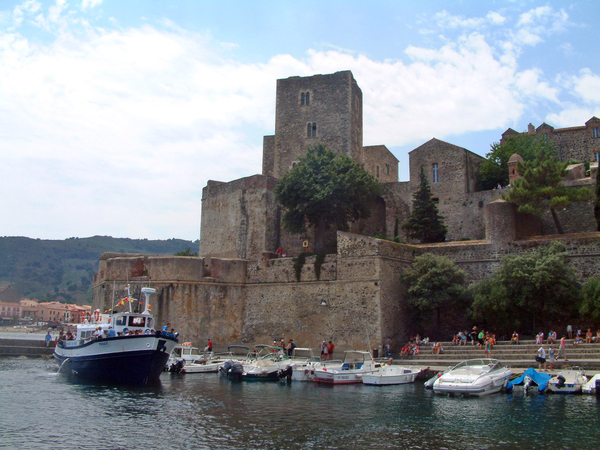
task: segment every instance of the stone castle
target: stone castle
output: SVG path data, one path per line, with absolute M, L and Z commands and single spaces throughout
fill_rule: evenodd
M 581 278 L 600 273 L 600 241 L 590 204 L 575 205 L 571 211 L 561 211 L 562 224 L 568 235 L 552 236 L 555 227 L 549 218 L 537 219 L 518 214 L 514 206 L 501 200 L 502 190 L 478 191 L 474 188 L 482 157 L 466 149 L 433 138 L 409 153 L 410 182 L 398 182 L 398 160 L 384 145 L 362 146 L 362 93 L 350 71 L 277 80 L 275 134 L 264 138 L 263 173 L 229 182 L 209 181 L 203 191 L 200 251 L 198 258 L 111 254 L 104 254 L 94 281 L 93 308 L 110 309 L 114 292 L 126 283 L 151 284 L 159 290 L 152 309 L 160 321 L 173 323 L 185 338 L 200 344 L 209 338 L 222 344 L 271 342 L 282 337 L 293 338 L 301 345 L 316 345 L 317 341 L 333 339 L 340 347 L 378 347 L 387 336 L 403 341 L 409 332 L 399 275 L 419 255 L 430 251 L 451 258 L 467 273 L 470 282 L 481 280 L 498 266 L 500 258 L 509 253 L 529 251 L 551 239 L 562 239 Z M 289 256 L 297 256 L 312 236 L 292 236 L 280 227 L 282 212 L 273 194 L 277 180 L 306 154 L 307 148 L 321 142 L 336 152 L 348 155 L 383 184 L 384 193 L 372 206 L 372 218 L 353 224 L 349 233 L 339 232 L 331 238 L 337 242 L 336 251 L 326 257 L 324 263 L 315 268 L 315 257 L 308 258 L 297 281 L 293 258 L 277 258 L 276 249 L 283 248 Z M 424 167 L 448 231 L 446 244 L 399 244 L 366 236 L 395 237 L 410 214 L 413 193 L 418 189 L 420 167 Z M 555 129 L 543 123 L 537 130 L 530 125 L 528 133 L 543 134 L 556 142 L 563 160 L 596 161 L 600 158 L 600 120 L 594 117 L 582 127 Z M 594 183 L 582 163 L 570 166 L 568 182 L 575 186 Z M 509 129 L 502 136 L 502 140 L 517 132 Z

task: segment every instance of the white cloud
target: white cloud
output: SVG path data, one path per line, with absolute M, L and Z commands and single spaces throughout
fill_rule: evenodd
M 564 32 L 572 25 L 569 21 L 568 14 L 562 9 L 556 12 L 551 6 L 541 6 L 528 11 L 520 15 L 516 25 L 517 29 L 513 34 L 514 41 L 520 45 L 535 46 L 544 41 L 544 37 Z
M 282 53 L 263 63 L 247 64 L 226 58 L 233 43 L 216 42 L 206 36 L 180 29 L 172 22 L 122 29 L 98 29 L 72 17 L 66 2 L 59 0 L 46 14 L 32 1 L 23 3 L 14 18 L 15 24 L 28 19 L 57 36 L 50 44 L 41 44 L 12 31 L 0 32 L 0 118 L 5 131 L 0 147 L 4 162 L 0 167 L 0 190 L 9 193 L 0 200 L 0 228 L 5 234 L 60 238 L 96 234 L 156 238 L 175 237 L 198 238 L 201 190 L 209 179 L 227 181 L 261 172 L 262 137 L 273 133 L 276 79 L 351 69 L 363 91 L 365 144 L 417 145 L 433 137 L 447 139 L 467 132 L 505 128 L 521 117 L 528 101 L 558 102 L 560 83 L 546 81 L 540 69 L 518 69 L 520 47 L 514 42 L 499 43 L 495 48 L 482 33 L 474 32 L 438 48 L 407 47 L 404 60 L 377 61 L 354 52 L 310 50 L 302 60 Z M 568 80 L 573 92 L 595 105 L 598 100 L 598 76 L 588 71 Z M 477 27 L 481 20 L 456 19 L 447 14 L 439 19 L 448 26 Z M 490 12 L 485 20 L 501 24 L 502 16 Z M 81 7 L 94 8 L 100 2 L 84 1 Z M 20 232 L 20 224 L 27 224 L 27 233 Z
M 84 10 L 88 9 L 89 8 L 94 8 L 98 6 L 102 3 L 103 0 L 83 0 L 81 4 L 81 9 Z

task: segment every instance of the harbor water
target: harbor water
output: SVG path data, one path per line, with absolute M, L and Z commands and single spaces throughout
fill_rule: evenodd
M 145 388 L 114 386 L 73 381 L 63 374 L 57 374 L 58 365 L 52 359 L 1 358 L 0 363 L 0 398 L 2 403 L 0 448 L 21 449 L 284 449 L 383 449 L 396 448 L 419 449 L 599 449 L 600 402 L 596 396 L 499 394 L 481 398 L 468 398 L 439 396 L 424 388 L 422 382 L 397 386 L 326 386 L 298 382 L 290 384 L 251 382 L 233 383 L 213 374 L 163 374 L 159 385 Z

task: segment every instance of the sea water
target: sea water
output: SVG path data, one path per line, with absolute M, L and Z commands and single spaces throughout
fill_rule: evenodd
M 499 394 L 478 398 L 446 397 L 425 389 L 422 382 L 396 386 L 324 386 L 311 383 L 244 382 L 233 383 L 214 374 L 162 374 L 160 385 L 149 387 L 127 387 L 74 381 L 63 374 L 57 374 L 58 363 L 45 359 L 0 358 L 0 448 L 23 449 L 216 449 L 384 449 L 395 448 L 420 449 L 600 449 L 600 402 L 596 396 Z

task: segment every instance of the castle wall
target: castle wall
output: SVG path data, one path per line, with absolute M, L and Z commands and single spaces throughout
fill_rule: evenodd
M 208 185 L 203 189 L 202 206 L 200 248 L 200 256 L 216 256 L 226 258 L 248 258 L 255 257 L 265 251 L 275 251 L 277 247 L 279 225 L 278 220 L 278 208 L 273 191 L 276 182 L 273 178 L 261 175 L 255 175 L 226 183 L 209 181 Z
M 398 182 L 398 159 L 389 151 L 385 145 L 377 145 L 375 146 L 368 146 L 364 147 L 364 169 L 376 178 L 375 179 L 381 183 Z
M 362 93 L 349 70 L 327 75 L 317 75 L 309 77 L 293 77 L 277 80 L 275 140 L 272 166 L 270 162 L 271 143 L 267 142 L 269 146 L 267 156 L 263 161 L 263 174 L 279 178 L 294 165 L 293 164 L 305 155 L 308 148 L 320 143 L 324 143 L 335 152 L 345 154 L 362 164 Z M 308 124 L 316 124 L 315 135 L 308 136 L 307 129 Z M 309 94 L 309 104 L 302 104 L 303 95 Z

